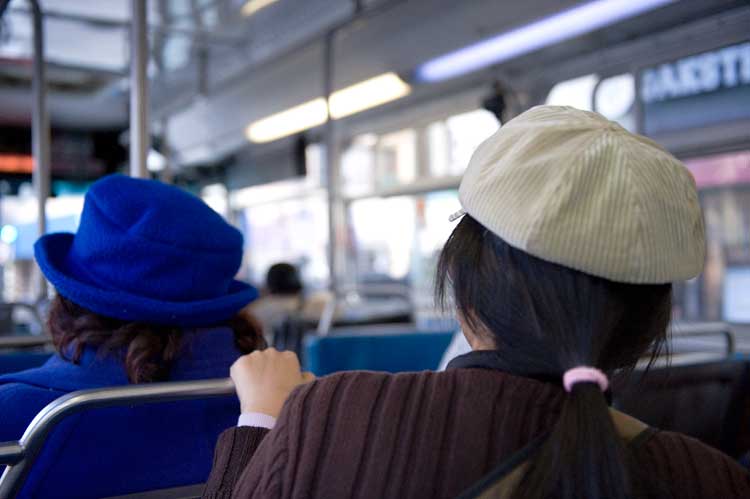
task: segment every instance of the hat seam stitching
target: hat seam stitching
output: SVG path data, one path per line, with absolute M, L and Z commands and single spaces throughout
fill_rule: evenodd
M 636 235 L 634 243 L 638 261 L 645 262 L 643 239 L 644 234 L 643 221 L 643 214 L 642 203 L 638 195 L 639 188 L 635 183 L 635 173 L 632 167 L 625 167 L 626 173 L 626 180 L 630 186 L 629 193 L 631 197 L 634 209 L 636 212 Z M 637 283 L 647 284 L 649 280 L 642 275 L 637 275 L 632 282 Z M 630 274 L 634 269 L 630 268 L 633 266 L 633 259 L 626 259 L 628 260 L 626 273 Z M 632 161 L 637 160 L 630 155 L 630 150 L 626 148 L 623 153 Z M 636 270 L 639 266 L 635 265 Z
M 559 176 L 551 194 L 547 198 L 532 224 L 527 239 L 526 246 L 527 252 L 532 241 L 536 241 L 543 218 L 544 219 L 550 205 L 557 196 L 558 191 L 562 188 L 564 182 L 570 174 L 571 168 L 568 168 L 564 170 L 563 174 Z M 580 149 L 582 150 L 589 146 L 589 144 L 599 137 L 595 136 L 590 138 L 587 142 L 582 145 Z M 550 261 L 548 257 L 538 257 Z M 567 266 L 571 265 L 565 264 Z

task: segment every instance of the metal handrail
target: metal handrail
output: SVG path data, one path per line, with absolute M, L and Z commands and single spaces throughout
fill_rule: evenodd
M 18 442 L 6 442 L 4 443 L 0 443 L 0 463 L 5 463 L 14 464 L 20 460 L 23 456 L 23 449 Z
M 676 334 L 700 334 L 704 333 L 708 334 L 731 330 L 730 324 L 723 322 L 673 322 L 671 325 L 672 332 Z
M 11 313 L 11 322 L 13 317 L 13 311 L 17 309 L 23 309 L 31 314 L 31 318 L 35 324 L 39 327 L 39 333 L 36 333 L 32 330 L 29 335 L 36 336 L 42 336 L 47 335 L 46 325 L 39 308 L 40 304 L 36 302 L 36 304 L 20 302 L 0 302 L 0 306 L 10 309 Z
M 18 335 L 19 336 L 0 336 L 0 350 L 31 348 L 41 347 L 53 344 L 52 337 L 46 336 Z
M 31 305 L 31 303 L 15 302 L 10 303 L 11 306 L 27 310 L 33 317 L 40 329 L 42 335 L 48 334 L 48 333 L 45 321 L 40 310 L 40 307 L 43 307 L 45 300 L 39 300 Z
M 320 336 L 327 336 L 332 328 L 333 321 L 338 304 L 338 298 L 334 295 L 326 304 L 321 314 L 321 316 L 318 322 L 317 333 Z
M 25 309 L 30 312 L 36 321 L 41 324 L 43 320 L 39 310 L 40 302 L 33 303 L 19 302 L 4 302 L 0 303 L 2 305 L 13 308 L 21 308 Z
M 689 338 L 707 336 L 723 336 L 726 344 L 726 356 L 734 355 L 736 342 L 733 330 L 729 324 L 721 322 L 706 322 L 704 323 L 676 323 L 671 326 L 672 339 L 685 338 Z
M 108 407 L 139 404 L 167 402 L 233 395 L 234 386 L 230 378 L 196 381 L 157 383 L 76 391 L 59 398 L 42 409 L 32 421 L 18 442 L 0 442 L 0 465 L 4 464 L 8 465 L 0 480 L 0 499 L 10 499 L 19 492 L 28 474 L 41 451 L 48 436 L 57 425 L 66 418 L 86 410 Z
M 49 196 L 51 179 L 50 160 L 50 123 L 47 105 L 47 84 L 45 60 L 45 38 L 43 13 L 40 5 L 39 0 L 28 0 L 32 14 L 33 50 L 33 75 L 31 84 L 33 97 L 32 102 L 32 150 L 34 162 L 34 167 L 32 171 L 32 182 L 37 198 L 37 221 L 40 238 L 47 232 L 46 209 L 46 203 Z M 38 298 L 42 300 L 47 298 L 47 282 L 43 273 L 39 272 L 39 281 Z

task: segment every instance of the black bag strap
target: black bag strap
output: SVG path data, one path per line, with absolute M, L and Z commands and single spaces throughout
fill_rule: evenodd
M 491 487 L 501 481 L 508 475 L 525 462 L 535 453 L 540 449 L 549 436 L 549 433 L 544 433 L 505 460 L 456 498 L 459 499 L 472 499 L 478 497 Z
M 456 499 L 474 499 L 479 497 L 500 482 L 530 459 L 541 447 L 549 436 L 549 433 L 544 433 L 502 462 L 474 484 L 459 495 Z M 658 428 L 648 427 L 628 442 L 628 446 L 632 451 L 636 452 L 658 432 Z

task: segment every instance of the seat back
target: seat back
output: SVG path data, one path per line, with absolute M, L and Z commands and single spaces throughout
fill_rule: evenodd
M 20 442 L 24 452 L 24 460 L 8 468 L 0 481 L 0 498 L 58 497 L 62 490 L 67 497 L 94 498 L 137 493 L 157 489 L 180 487 L 205 482 L 211 469 L 214 446 L 220 432 L 236 423 L 239 408 L 231 383 L 226 380 L 163 383 L 81 391 L 66 395 L 46 407 L 30 425 Z
M 651 369 L 646 375 L 637 374 L 631 382 L 615 392 L 614 406 L 652 426 L 667 430 L 680 432 L 694 437 L 732 456 L 740 456 L 742 443 L 738 441 L 742 428 L 747 426 L 747 421 L 742 421 L 745 404 L 750 396 L 750 387 L 748 383 L 748 366 L 743 360 L 726 360 Z
M 436 369 L 444 352 L 450 343 L 453 334 L 452 330 L 443 332 L 408 332 L 400 334 L 361 334 L 351 335 L 339 334 L 322 337 L 308 337 L 305 342 L 305 368 L 319 376 L 345 370 L 366 370 L 396 372 L 428 370 Z

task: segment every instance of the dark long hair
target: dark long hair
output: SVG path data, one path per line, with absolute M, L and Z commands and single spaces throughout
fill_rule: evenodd
M 59 295 L 52 300 L 47 323 L 56 349 L 63 358 L 74 363 L 78 363 L 86 347 L 96 347 L 99 355 L 115 354 L 122 355 L 128 378 L 131 383 L 163 381 L 167 380 L 171 369 L 181 351 L 183 334 L 183 330 L 178 327 L 125 321 L 96 314 Z M 235 347 L 244 354 L 266 347 L 259 325 L 251 319 L 237 315 L 225 324 L 233 330 Z
M 617 283 L 545 261 L 512 247 L 467 215 L 454 230 L 441 253 L 436 276 L 436 298 L 444 307 L 451 297 L 469 328 L 495 345 L 508 372 L 522 376 L 541 376 L 561 378 L 566 370 L 581 365 L 594 366 L 611 376 L 629 372 L 643 355 L 650 354 L 652 359 L 664 349 L 671 310 L 671 284 L 641 285 Z M 556 498 L 619 499 L 630 498 L 641 488 L 640 473 L 615 429 L 604 395 L 595 383 L 577 383 L 565 398 L 559 418 L 542 448 L 531 460 L 513 493 L 513 498 L 536 499 Z

